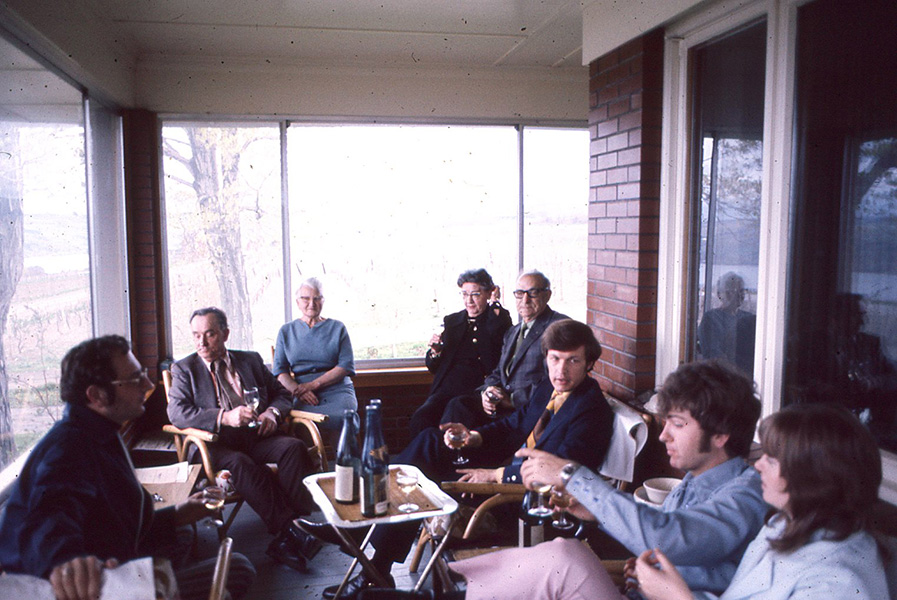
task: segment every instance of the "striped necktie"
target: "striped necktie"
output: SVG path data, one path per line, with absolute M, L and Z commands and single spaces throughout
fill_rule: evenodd
M 569 396 L 569 392 L 560 392 L 554 391 L 545 409 L 534 427 L 527 440 L 526 446 L 529 448 L 534 448 L 540 439 L 547 427 L 552 417 L 562 406 Z
M 228 375 L 225 361 L 221 358 L 212 362 L 213 372 L 218 389 L 218 395 L 219 405 L 226 410 L 230 410 L 236 407 L 244 404 L 242 398 L 236 391 L 234 387 L 230 382 Z

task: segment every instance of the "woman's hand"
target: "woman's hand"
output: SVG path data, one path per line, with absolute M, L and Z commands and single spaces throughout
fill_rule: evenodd
M 319 400 L 313 391 L 312 391 L 310 383 L 300 383 L 292 391 L 293 397 L 305 404 L 315 406 L 319 404 Z
M 649 600 L 693 600 L 694 596 L 686 583 L 675 567 L 665 555 L 657 549 L 644 551 L 636 560 L 635 575 L 637 579 L 639 590 L 643 596 Z
M 443 348 L 443 341 L 441 333 L 434 333 L 431 338 L 429 342 L 429 347 L 433 355 L 439 355 Z

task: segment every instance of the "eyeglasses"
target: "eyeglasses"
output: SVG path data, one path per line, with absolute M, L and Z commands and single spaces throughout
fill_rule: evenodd
M 538 297 L 542 293 L 549 290 L 546 288 L 530 288 L 532 289 L 524 290 L 519 289 L 513 291 L 514 297 L 518 299 L 522 299 L 525 295 L 533 299 Z
M 149 380 L 148 375 L 148 370 L 145 366 L 140 370 L 140 374 L 137 376 L 132 378 L 115 380 L 109 382 L 110 384 L 119 385 L 138 385 L 144 382 Z
M 483 294 L 482 292 L 471 292 L 461 291 L 460 296 L 464 299 L 472 298 L 476 300 L 476 299 L 480 298 Z
M 306 304 L 311 303 L 319 303 L 323 301 L 324 297 L 322 296 L 309 297 L 307 296 L 300 296 L 299 299 Z

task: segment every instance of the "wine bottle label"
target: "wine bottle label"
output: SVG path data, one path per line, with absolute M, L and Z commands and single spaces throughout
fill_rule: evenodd
M 334 496 L 337 501 L 343 503 L 351 503 L 355 501 L 353 487 L 356 485 L 355 480 L 355 472 L 352 466 L 347 466 L 335 465 L 335 485 Z

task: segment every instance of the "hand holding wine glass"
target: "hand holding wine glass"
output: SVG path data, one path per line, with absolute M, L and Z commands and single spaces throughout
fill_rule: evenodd
M 555 507 L 559 509 L 559 514 L 556 519 L 552 521 L 552 526 L 560 530 L 567 530 L 574 527 L 574 523 L 568 519 L 566 509 L 570 506 L 571 497 L 564 489 L 556 487 L 551 487 L 551 502 Z
M 463 456 L 461 451 L 469 439 L 469 431 L 462 425 L 456 425 L 446 430 L 445 439 L 447 446 L 456 451 L 456 456 L 452 462 L 455 465 L 463 465 L 469 462 L 467 458 Z
M 219 486 L 208 486 L 203 489 L 203 501 L 207 509 L 216 513 L 217 517 L 210 517 L 209 522 L 209 526 L 222 527 L 224 524 L 220 517 L 220 512 L 224 505 L 226 497 L 225 490 Z
M 255 415 L 255 420 L 247 425 L 251 428 L 258 427 L 258 412 L 260 401 L 260 397 L 257 389 L 255 387 L 244 390 L 243 399 L 246 405 L 252 409 Z

